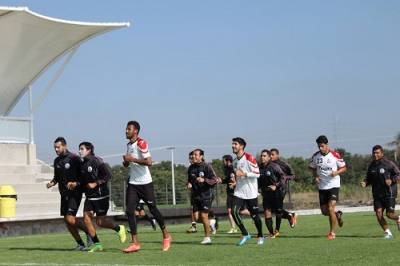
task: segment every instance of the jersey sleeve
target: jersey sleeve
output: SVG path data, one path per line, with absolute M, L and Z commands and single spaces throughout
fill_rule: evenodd
M 319 152 L 315 153 L 314 153 L 309 162 L 309 168 L 314 169 L 314 170 L 317 169 L 317 165 L 315 161 L 316 157 L 316 156 L 318 153 Z
M 147 158 L 151 157 L 151 155 L 149 149 L 148 144 L 145 140 L 141 139 L 139 139 L 138 142 L 137 147 L 138 145 L 138 149 L 142 154 L 143 158 Z
M 334 156 L 336 160 L 336 164 L 338 169 L 342 168 L 346 166 L 345 162 L 342 157 L 338 152 L 334 151 L 332 153 Z
M 249 177 L 259 178 L 260 174 L 259 167 L 258 167 L 256 159 L 251 155 L 246 153 L 246 159 L 248 167 L 249 172 L 246 172 L 246 176 Z

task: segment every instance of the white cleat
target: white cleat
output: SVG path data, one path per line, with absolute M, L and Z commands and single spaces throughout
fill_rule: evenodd
M 208 245 L 212 244 L 212 241 L 210 237 L 204 237 L 203 241 L 200 243 L 203 245 Z

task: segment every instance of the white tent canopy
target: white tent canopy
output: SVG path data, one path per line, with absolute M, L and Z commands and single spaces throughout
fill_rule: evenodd
M 116 29 L 129 26 L 129 23 L 94 23 L 67 21 L 48 17 L 35 13 L 24 7 L 0 7 L 0 116 L 6 116 L 10 112 L 29 86 L 50 66 L 58 60 L 62 56 L 78 47 L 81 43 L 90 39 L 100 34 Z

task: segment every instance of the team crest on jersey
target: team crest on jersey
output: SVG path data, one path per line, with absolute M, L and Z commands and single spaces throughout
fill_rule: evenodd
M 385 169 L 383 168 L 382 168 L 379 170 L 381 174 L 384 174 L 385 173 Z
M 272 174 L 270 173 L 272 172 L 268 171 L 266 172 L 267 176 L 270 176 Z
M 202 177 L 204 177 L 204 172 L 200 171 L 202 172 L 199 172 L 199 176 Z
M 93 170 L 93 169 L 90 165 L 88 168 L 88 172 L 92 172 Z
M 65 169 L 70 169 L 70 164 L 68 163 L 65 164 Z

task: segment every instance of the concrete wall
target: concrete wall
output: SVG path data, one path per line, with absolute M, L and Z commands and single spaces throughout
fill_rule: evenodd
M 5 165 L 36 165 L 36 144 L 30 144 L 8 143 L 0 143 L 0 166 Z

